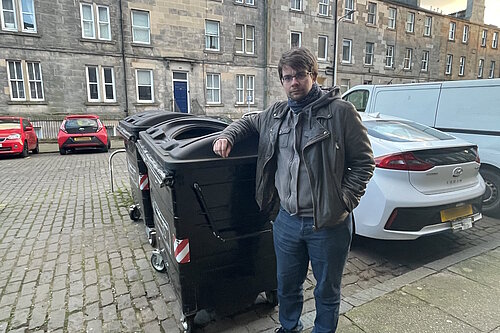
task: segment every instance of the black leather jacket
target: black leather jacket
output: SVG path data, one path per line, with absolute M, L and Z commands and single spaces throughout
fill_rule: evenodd
M 314 103 L 316 108 L 307 107 L 301 112 L 309 112 L 309 125 L 312 129 L 313 134 L 301 152 L 303 161 L 306 165 L 312 190 L 313 213 L 316 228 L 332 226 L 342 222 L 347 216 L 358 204 L 372 175 L 375 166 L 372 149 L 368 138 L 366 129 L 361 122 L 361 118 L 352 104 L 341 99 L 337 87 L 328 93 L 323 104 Z M 287 111 L 291 112 L 286 102 L 277 102 L 265 111 L 255 116 L 245 118 L 233 123 L 224 130 L 219 137 L 227 138 L 233 146 L 246 136 L 258 133 L 259 139 L 259 144 L 256 174 L 256 200 L 262 210 L 269 211 L 274 207 L 278 197 L 274 184 L 274 179 L 276 171 L 276 151 L 279 130 Z

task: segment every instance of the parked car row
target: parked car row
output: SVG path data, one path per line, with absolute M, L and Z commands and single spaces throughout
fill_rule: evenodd
M 65 155 L 70 151 L 74 151 L 80 149 L 95 149 L 106 152 L 111 148 L 111 142 L 105 127 L 97 115 L 70 115 L 65 117 L 60 126 L 57 139 L 60 154 Z M 18 155 L 24 157 L 28 156 L 30 150 L 35 154 L 39 152 L 39 144 L 37 136 L 33 126 L 29 120 L 22 117 L 4 116 L 0 116 L 0 155 Z

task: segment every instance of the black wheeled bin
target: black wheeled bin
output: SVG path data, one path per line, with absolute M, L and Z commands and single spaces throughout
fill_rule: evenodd
M 269 216 L 260 211 L 255 201 L 255 174 L 258 140 L 253 138 L 240 142 L 233 149 L 229 158 L 222 159 L 212 152 L 212 141 L 226 124 L 195 118 L 183 118 L 152 127 L 141 133 L 137 145 L 139 152 L 147 165 L 150 173 L 151 200 L 157 233 L 158 245 L 151 258 L 152 267 L 160 271 L 166 270 L 182 307 L 182 323 L 186 332 L 191 331 L 196 313 L 201 310 L 214 310 L 226 314 L 232 310 L 241 310 L 243 305 L 251 305 L 260 292 L 265 292 L 269 302 L 276 306 L 276 264 Z
M 191 116 L 190 114 L 175 112 L 168 112 L 160 110 L 153 110 L 140 113 L 129 116 L 119 122 L 117 129 L 120 134 L 123 138 L 127 154 L 127 166 L 129 173 L 131 187 L 134 204 L 129 207 L 129 214 L 131 219 L 136 221 L 142 218 L 144 222 L 149 242 L 152 246 L 156 246 L 155 230 L 150 196 L 149 185 L 148 171 L 141 156 L 137 153 L 136 144 L 139 137 L 139 132 L 143 131 L 156 124 L 178 118 Z

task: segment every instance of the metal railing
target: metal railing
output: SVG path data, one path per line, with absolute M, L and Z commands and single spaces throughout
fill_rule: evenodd
M 39 139 L 57 139 L 57 136 L 62 120 L 31 120 L 31 122 Z M 109 135 L 113 137 L 117 137 L 117 131 L 116 129 L 120 120 L 111 120 L 101 119 L 107 130 Z

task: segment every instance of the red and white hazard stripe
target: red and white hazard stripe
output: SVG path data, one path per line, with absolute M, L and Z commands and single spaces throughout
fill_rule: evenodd
M 149 182 L 148 175 L 146 174 L 142 174 L 144 175 L 139 175 L 139 187 L 141 191 L 149 190 Z
M 174 234 L 173 236 L 174 250 L 174 254 L 177 262 L 181 264 L 188 263 L 190 262 L 190 260 L 189 239 L 176 239 Z

